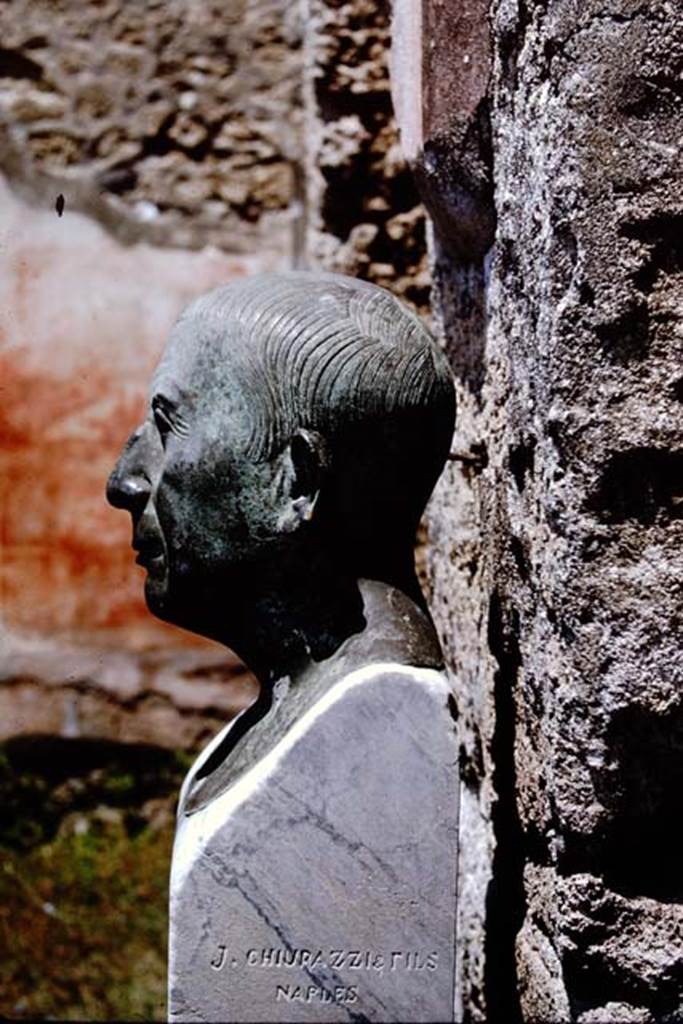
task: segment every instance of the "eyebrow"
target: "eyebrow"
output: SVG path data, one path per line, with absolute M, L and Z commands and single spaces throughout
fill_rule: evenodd
M 172 411 L 177 410 L 177 403 L 162 392 L 155 392 L 150 401 L 150 406 L 160 405 Z
M 159 382 L 157 387 L 154 387 L 156 381 L 152 380 L 152 394 L 151 401 L 158 399 L 171 408 L 177 408 L 183 405 L 190 407 L 194 393 L 192 389 L 183 388 L 178 386 L 174 381 L 164 381 L 162 378 Z

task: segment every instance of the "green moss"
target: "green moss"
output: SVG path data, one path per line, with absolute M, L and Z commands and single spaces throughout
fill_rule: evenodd
M 173 827 L 158 831 L 145 830 L 131 840 L 124 828 L 111 825 L 101 829 L 95 821 L 86 833 L 62 836 L 21 856 L 5 850 L 0 878 L 0 1012 L 9 1016 L 48 1017 L 78 1020 L 135 1019 L 164 1020 L 167 928 L 167 885 Z
M 173 804 L 188 758 L 169 758 L 160 752 L 158 772 L 118 749 L 115 761 L 86 765 L 81 776 L 27 769 L 0 755 L 0 979 L 0 1017 L 84 1020 L 165 1020 L 168 879 L 173 833 Z

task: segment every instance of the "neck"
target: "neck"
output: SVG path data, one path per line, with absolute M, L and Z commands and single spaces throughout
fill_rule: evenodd
M 232 644 L 226 637 L 225 643 L 234 649 L 263 685 L 270 687 L 279 679 L 287 676 L 293 679 L 306 674 L 313 665 L 324 662 L 351 636 L 362 631 L 366 624 L 363 612 L 363 600 L 356 580 L 335 580 L 332 587 L 316 587 L 313 579 L 309 577 L 298 586 L 289 586 L 285 592 L 272 592 L 251 602 L 240 624 L 239 635 Z
M 362 601 L 363 625 L 344 639 L 329 655 L 318 661 L 308 655 L 287 671 L 278 672 L 271 662 L 260 676 L 262 682 L 260 698 L 235 720 L 227 733 L 198 770 L 184 806 L 186 814 L 198 809 L 221 792 L 277 742 L 297 719 L 340 679 L 361 668 L 380 663 L 389 663 L 436 669 L 443 667 L 437 638 L 428 615 L 401 591 L 387 583 L 373 580 L 358 580 L 355 591 Z
M 277 573 L 270 568 L 266 573 L 245 572 L 242 579 L 232 579 L 220 595 L 214 591 L 210 598 L 202 600 L 202 623 L 187 623 L 189 628 L 202 633 L 232 649 L 255 675 L 264 688 L 270 688 L 277 680 L 286 676 L 294 678 L 306 673 L 312 665 L 325 661 L 351 636 L 364 630 L 363 600 L 357 580 L 347 575 L 329 559 L 319 556 L 299 561 L 295 567 L 277 563 Z
M 261 681 L 264 700 L 278 680 L 287 677 L 294 687 L 316 688 L 318 678 L 330 681 L 338 674 L 346 674 L 370 663 L 390 661 L 420 667 L 442 667 L 442 656 L 433 625 L 427 611 L 402 590 L 386 582 L 362 579 L 355 581 L 346 603 L 341 592 L 335 592 L 331 601 L 329 594 L 312 593 L 303 614 L 299 615 L 296 636 L 281 634 L 292 621 L 291 594 L 288 594 L 287 618 L 274 616 L 265 623 L 267 635 L 256 629 L 251 648 L 255 655 L 250 661 L 246 649 L 234 648 Z M 267 610 L 273 616 L 273 607 L 271 603 Z M 268 660 L 257 661 L 265 653 Z M 273 630 L 274 619 L 278 628 Z

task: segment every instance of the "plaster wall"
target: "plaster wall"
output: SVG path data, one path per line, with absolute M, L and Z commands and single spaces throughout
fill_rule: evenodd
M 301 28 L 297 10 L 275 0 L 230 5 L 176 2 L 139 4 L 19 1 L 0 12 L 0 263 L 0 357 L 2 368 L 2 521 L 0 591 L 3 637 L 2 738 L 42 732 L 195 748 L 250 698 L 254 691 L 244 669 L 224 651 L 152 620 L 142 598 L 143 571 L 133 567 L 128 517 L 106 506 L 103 488 L 122 444 L 144 414 L 147 382 L 175 318 L 190 297 L 237 276 L 295 265 L 301 245 Z

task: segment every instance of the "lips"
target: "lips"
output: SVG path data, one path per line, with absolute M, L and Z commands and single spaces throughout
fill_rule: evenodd
M 160 541 L 151 539 L 141 539 L 134 542 L 133 547 L 138 553 L 136 560 L 137 564 L 149 569 L 157 568 L 163 564 L 164 556 L 163 544 Z

